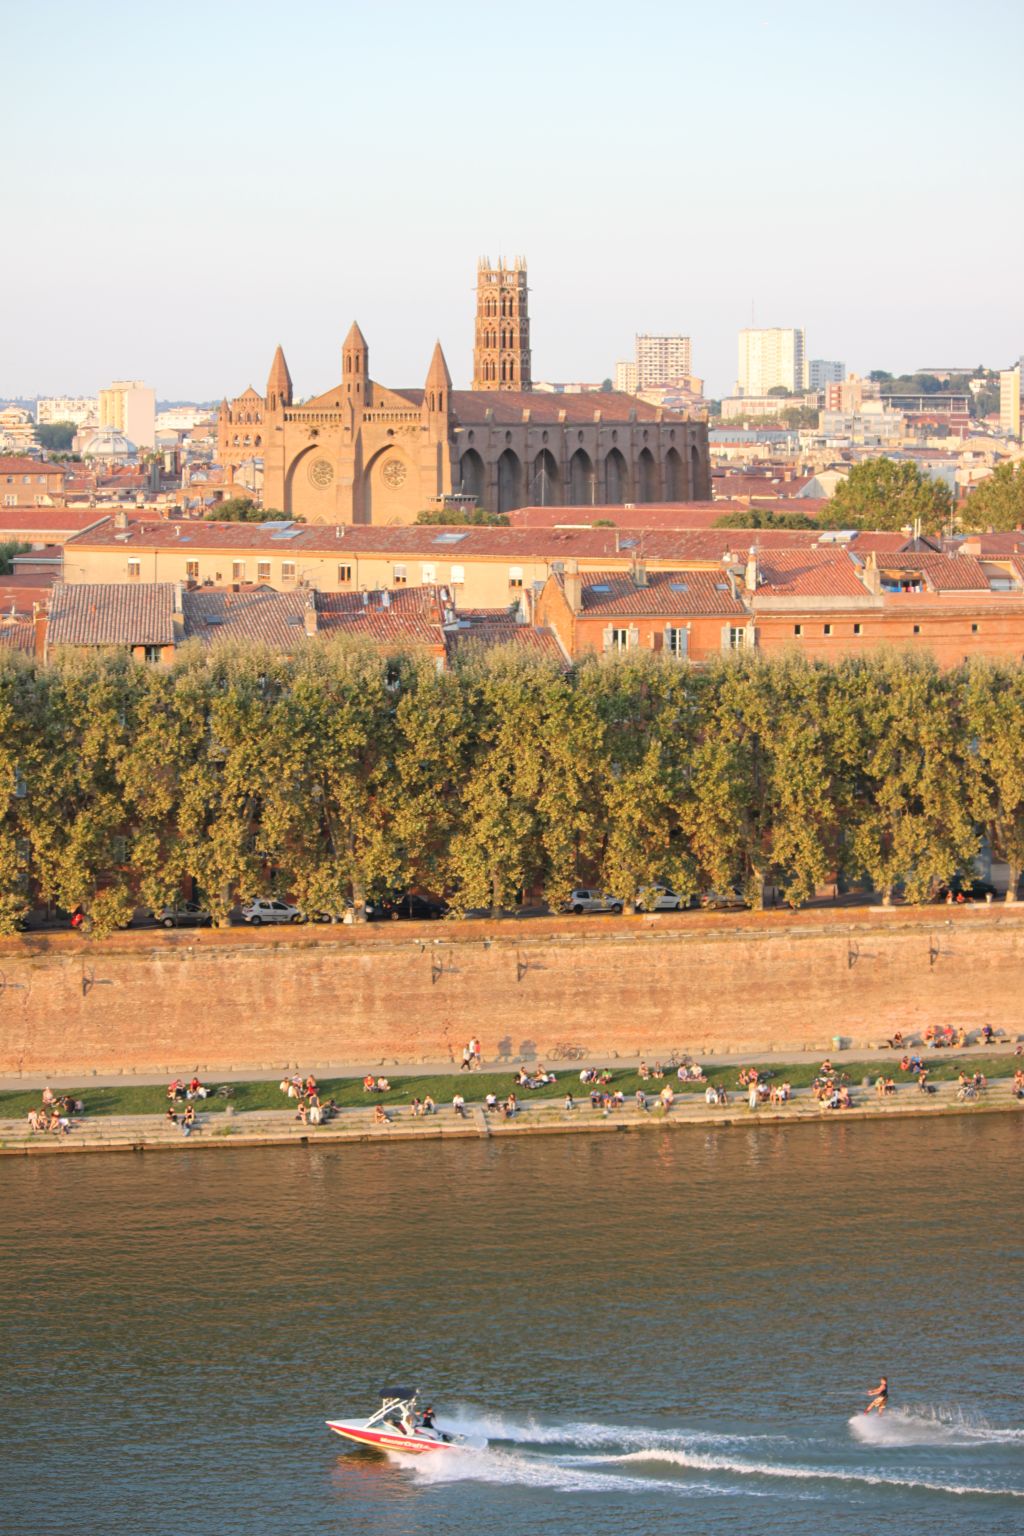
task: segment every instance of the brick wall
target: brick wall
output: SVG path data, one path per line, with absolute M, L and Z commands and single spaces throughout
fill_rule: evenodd
M 993 1024 L 1014 1033 L 1024 1025 L 1018 999 L 1024 950 L 1024 908 L 991 908 L 719 915 L 699 914 L 459 924 L 396 924 L 287 931 L 134 932 L 94 942 L 69 934 L 0 940 L 0 1075 L 51 1073 L 65 1078 L 97 1072 L 248 1068 L 455 1059 L 471 1032 L 482 1037 L 485 1058 L 547 1055 L 557 1041 L 577 1041 L 593 1059 L 688 1050 L 823 1049 L 840 1033 L 855 1044 L 872 1044 L 898 1028 L 909 1034 L 933 1023 Z

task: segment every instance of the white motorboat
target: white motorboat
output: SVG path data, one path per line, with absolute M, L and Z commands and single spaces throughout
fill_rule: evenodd
M 417 1394 L 415 1388 L 385 1387 L 380 1390 L 381 1405 L 368 1419 L 326 1421 L 328 1428 L 343 1438 L 378 1451 L 417 1454 L 454 1449 L 466 1444 L 462 1436 L 443 1432 L 434 1425 L 429 1409 L 425 1415 L 417 1411 Z

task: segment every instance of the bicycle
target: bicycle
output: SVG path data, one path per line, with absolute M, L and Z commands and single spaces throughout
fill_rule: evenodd
M 558 1042 L 547 1053 L 549 1060 L 582 1060 L 586 1054 L 585 1047 L 569 1042 Z

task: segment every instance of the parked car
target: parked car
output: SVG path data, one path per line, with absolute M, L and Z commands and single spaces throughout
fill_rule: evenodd
M 953 902 L 973 902 L 984 901 L 997 895 L 996 887 L 990 882 L 977 878 L 968 879 L 958 874 L 950 882 L 939 887 L 935 899 L 944 902 L 952 895 Z
M 639 890 L 636 897 L 636 905 L 639 910 L 648 911 L 678 911 L 683 909 L 686 903 L 683 897 L 665 884 L 656 884 Z
M 205 927 L 212 926 L 212 915 L 199 904 L 189 899 L 174 906 L 165 907 L 151 914 L 154 920 L 163 927 L 169 929 L 181 927 Z
M 258 898 L 242 906 L 241 913 L 243 921 L 253 926 L 258 926 L 265 923 L 290 923 L 299 924 L 305 921 L 304 915 L 300 909 L 292 905 L 275 899 Z
M 449 910 L 447 903 L 442 900 L 416 893 L 404 893 L 366 902 L 366 920 L 390 920 L 407 919 L 424 921 L 442 919 Z
M 708 891 L 701 894 L 700 899 L 700 906 L 707 910 L 734 910 L 745 909 L 749 907 L 749 903 L 740 891 L 735 888 L 731 888 L 723 891 Z
M 623 911 L 623 902 L 615 897 L 591 888 L 576 888 L 571 894 L 564 908 L 576 914 L 607 912 L 618 914 Z

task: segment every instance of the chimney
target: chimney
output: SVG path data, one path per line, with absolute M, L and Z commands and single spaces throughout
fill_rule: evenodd
M 183 583 L 179 581 L 174 584 L 174 613 L 179 615 L 183 613 Z
M 879 596 L 881 592 L 881 578 L 877 563 L 877 554 L 872 551 L 868 553 L 865 565 L 861 577 L 867 589 L 872 595 Z
M 644 562 L 638 559 L 634 559 L 631 572 L 633 583 L 636 588 L 646 588 L 648 584 L 646 565 Z
M 122 530 L 127 529 L 129 525 L 128 514 L 124 509 L 119 509 L 115 512 L 113 520 L 115 528 Z
M 336 539 L 341 540 L 344 536 L 344 525 L 336 525 L 335 532 Z
M 391 593 L 387 588 L 381 591 L 381 607 L 384 609 L 389 609 L 391 605 Z
M 582 584 L 577 559 L 567 560 L 563 580 L 563 584 L 566 601 L 572 613 L 577 614 L 582 611 Z
M 747 592 L 756 592 L 761 580 L 756 548 L 751 547 L 748 553 L 744 576 L 745 584 Z
M 311 590 L 307 595 L 303 615 L 303 623 L 306 636 L 312 638 L 318 633 L 318 615 L 315 603 L 315 593 Z

